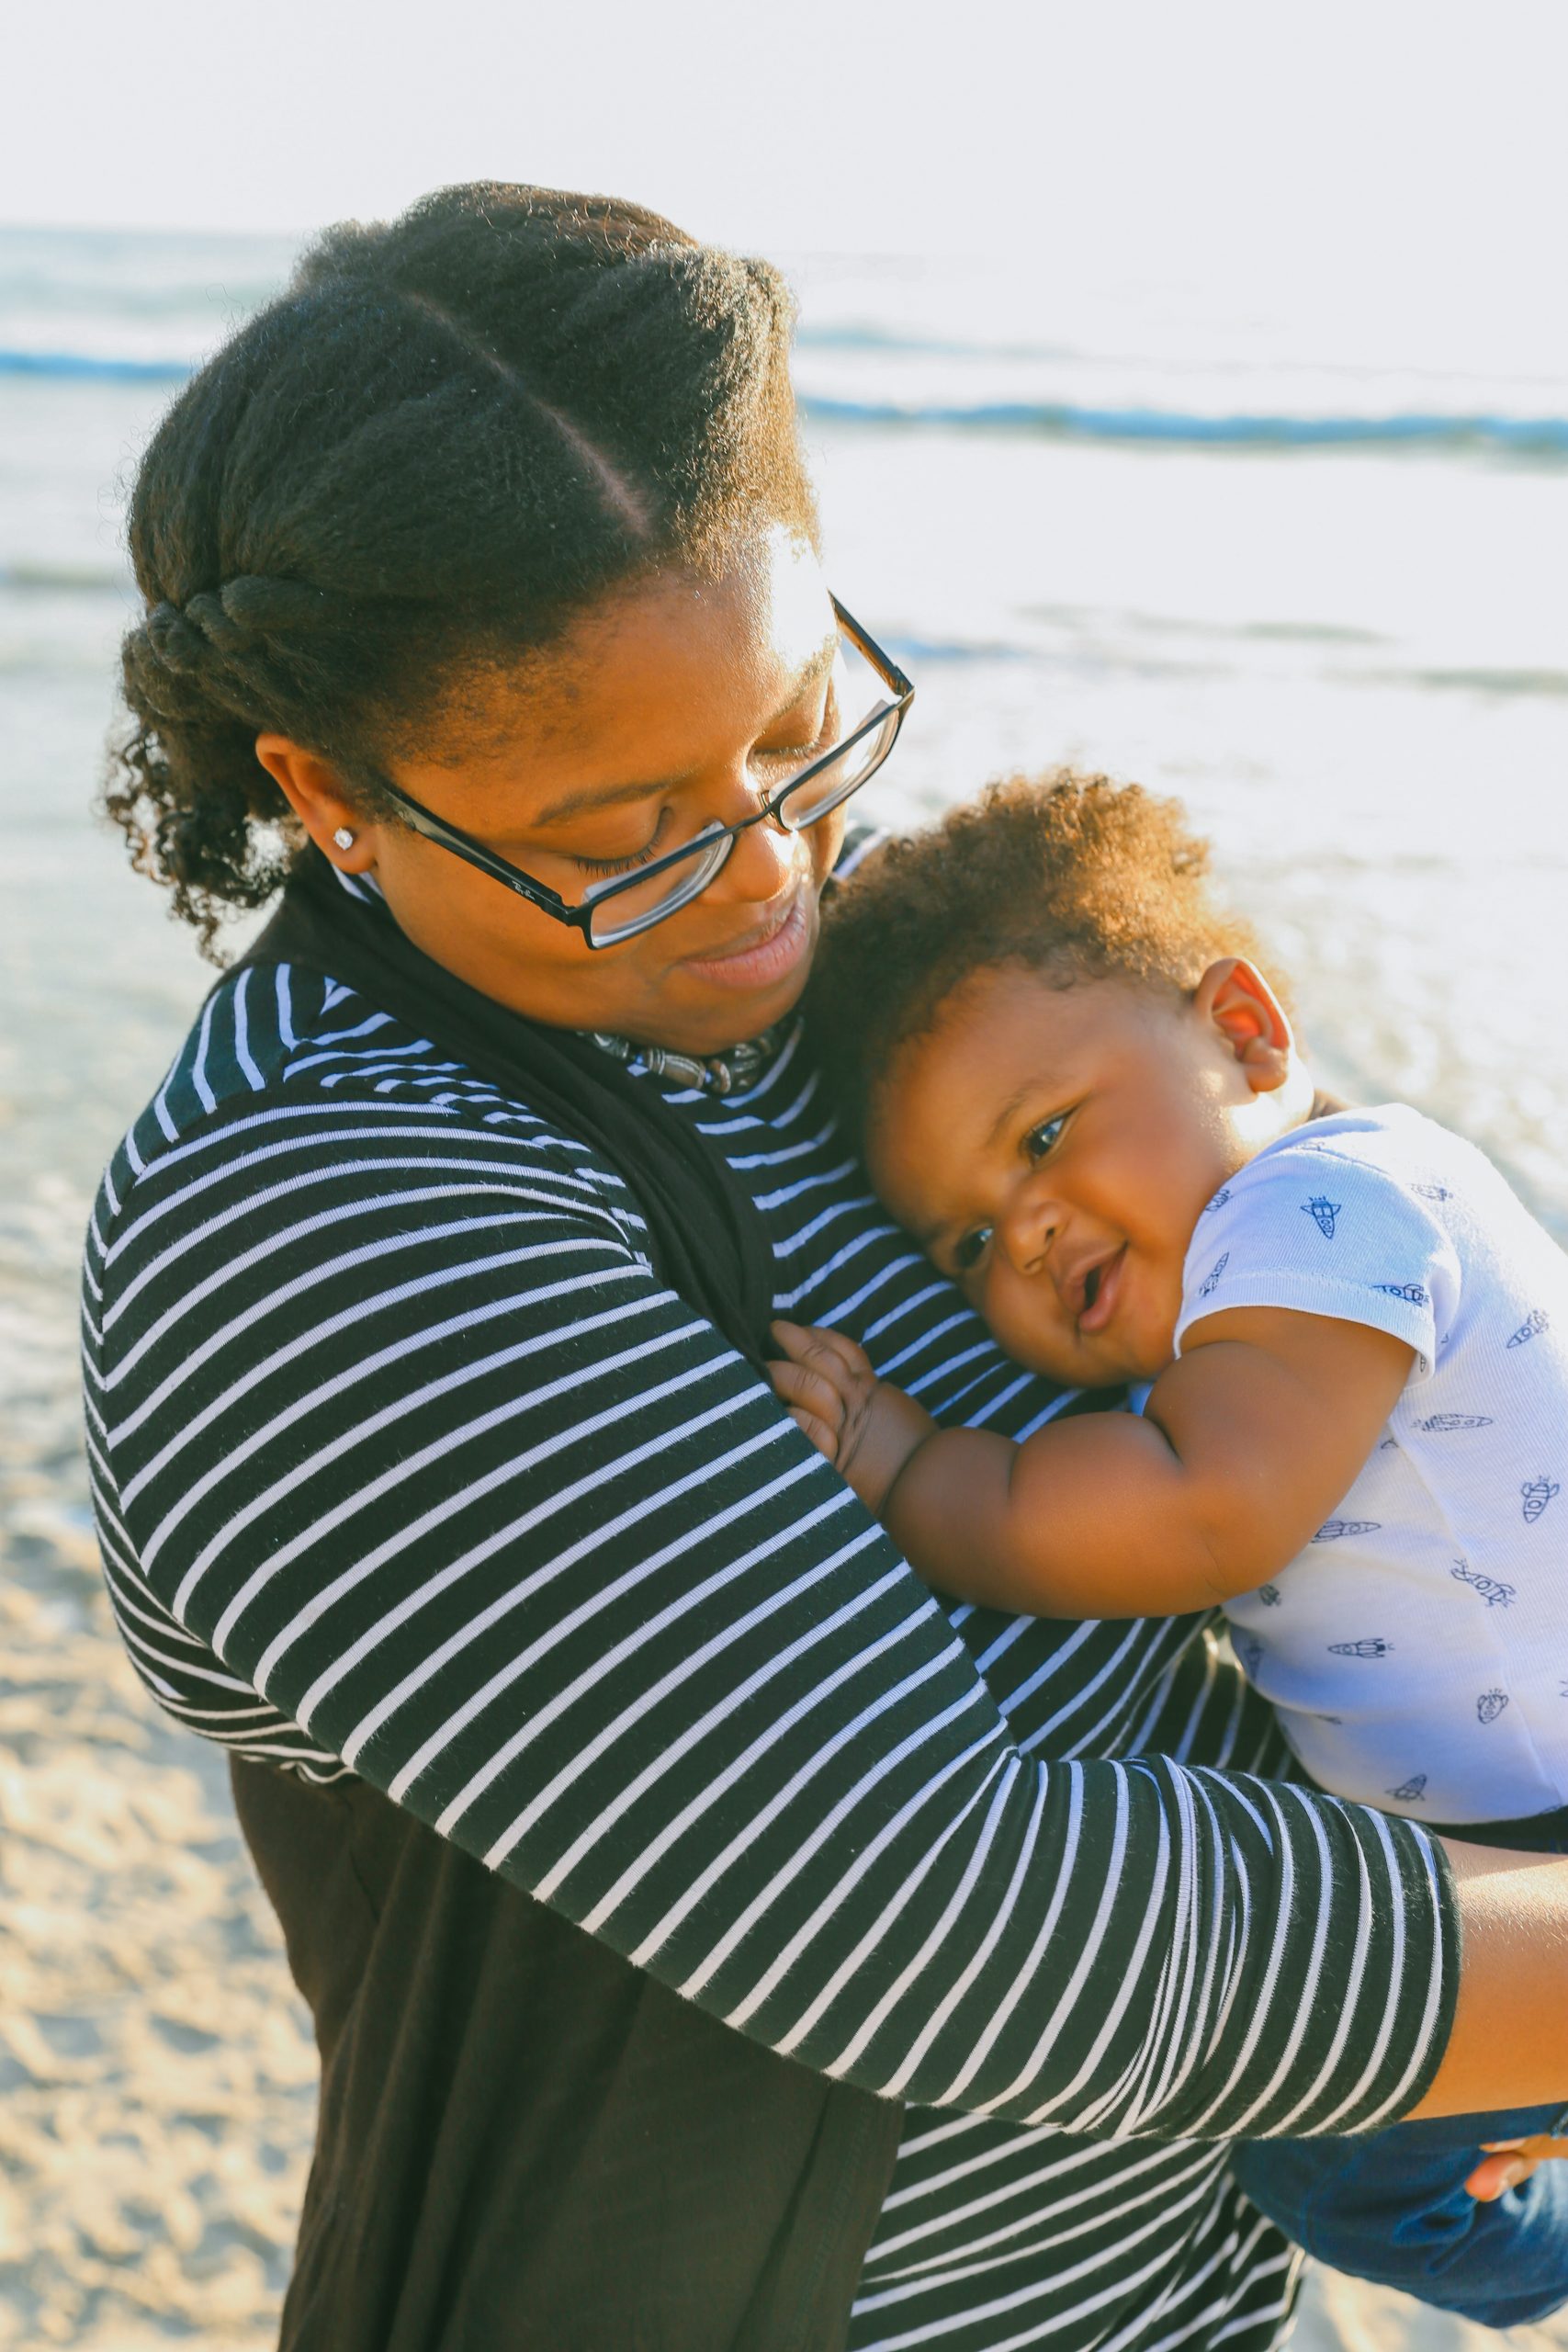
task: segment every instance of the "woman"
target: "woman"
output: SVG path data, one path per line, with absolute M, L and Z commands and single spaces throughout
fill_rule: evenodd
M 773 272 L 707 251 L 629 205 L 480 187 L 435 196 L 389 229 L 337 231 L 182 394 L 147 453 L 131 521 L 146 616 L 125 647 L 134 734 L 110 805 L 186 916 L 265 901 L 294 862 L 282 914 L 204 1014 L 104 1182 L 86 1264 L 88 1409 L 106 1569 L 130 1651 L 162 1704 L 231 1750 L 238 1810 L 319 2029 L 323 2098 L 284 2344 L 334 2352 L 739 2346 L 1272 2344 L 1291 2300 L 1291 2254 L 1228 2183 L 1223 2142 L 1562 2095 L 1568 2038 L 1545 1991 L 1565 1897 L 1556 1866 L 1461 1880 L 1412 1826 L 1235 1774 L 1277 1758 L 1265 1724 L 1189 1622 L 1071 1627 L 938 1610 L 774 1401 L 759 1370 L 771 1311 L 848 1329 L 941 1415 L 1019 1431 L 1050 1407 L 882 1218 L 821 1114 L 793 1019 L 852 795 L 891 746 L 908 684 L 826 593 L 786 376 L 788 306 Z M 1485 2023 L 1502 2000 L 1530 2025 L 1514 2052 Z

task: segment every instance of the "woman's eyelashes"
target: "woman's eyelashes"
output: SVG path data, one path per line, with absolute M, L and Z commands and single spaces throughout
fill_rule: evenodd
M 649 862 L 663 846 L 667 812 L 661 812 L 652 837 L 641 850 L 613 859 L 597 859 L 581 854 L 572 854 L 570 861 L 579 870 L 597 877 L 611 876 L 631 871 Z
M 757 746 L 751 755 L 753 762 L 771 763 L 795 770 L 832 748 L 840 734 L 837 696 L 829 691 L 822 720 L 809 740 L 786 746 Z M 581 854 L 571 854 L 570 862 L 581 872 L 596 878 L 606 878 L 636 870 L 675 843 L 668 838 L 669 810 L 662 810 L 651 840 L 638 851 L 615 858 L 595 858 Z
M 800 765 L 832 747 L 840 732 L 837 690 L 830 687 L 826 698 L 820 721 L 813 728 L 809 722 L 795 730 L 797 734 L 805 734 L 807 739 L 784 745 L 757 747 L 752 756 L 755 761 L 796 765 Z

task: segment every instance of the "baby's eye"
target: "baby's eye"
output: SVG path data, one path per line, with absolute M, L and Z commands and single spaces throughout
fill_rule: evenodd
M 1039 1123 L 1025 1135 L 1021 1145 L 1025 1157 L 1033 1162 L 1041 1159 L 1054 1148 L 1067 1123 L 1067 1114 L 1055 1115 Z
M 988 1226 L 971 1229 L 962 1237 L 953 1249 L 953 1260 L 955 1266 L 960 1272 L 971 1272 L 978 1263 L 990 1241 L 992 1230 Z

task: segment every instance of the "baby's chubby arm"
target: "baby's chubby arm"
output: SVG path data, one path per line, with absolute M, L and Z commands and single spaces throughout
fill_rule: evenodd
M 1109 1617 L 1183 1613 L 1255 1589 L 1301 1551 L 1354 1483 L 1408 1376 L 1414 1351 L 1404 1341 L 1364 1325 L 1280 1309 L 1236 1308 L 1205 1317 L 1184 1334 L 1182 1355 L 1156 1380 L 1144 1415 L 1096 1413 L 1050 1424 L 1020 1444 L 982 1430 L 943 1430 L 904 1392 L 877 1380 L 862 1350 L 838 1334 L 775 1325 L 786 1360 L 774 1367 L 775 1385 L 798 1422 L 886 1525 L 913 1566 L 942 1589 L 986 1605 L 1043 1615 Z

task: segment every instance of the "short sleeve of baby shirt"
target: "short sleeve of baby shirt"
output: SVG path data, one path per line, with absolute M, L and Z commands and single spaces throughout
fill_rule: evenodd
M 1382 1138 L 1351 1133 L 1329 1140 L 1293 1136 L 1268 1148 L 1228 1181 L 1201 1216 L 1185 1263 L 1182 1300 L 1176 1330 L 1177 1353 L 1187 1330 L 1205 1316 L 1233 1307 L 1276 1307 L 1354 1322 L 1389 1333 L 1411 1345 L 1419 1359 L 1417 1377 L 1430 1373 L 1457 1308 L 1461 1267 L 1451 1238 L 1423 1190 L 1373 1156 Z

